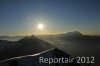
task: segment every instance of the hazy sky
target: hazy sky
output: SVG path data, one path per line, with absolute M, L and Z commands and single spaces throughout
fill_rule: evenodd
M 100 0 L 0 0 L 0 35 L 23 35 L 40 34 L 48 34 L 65 33 L 71 31 L 79 31 L 85 34 L 95 34 L 100 35 Z M 40 23 L 44 24 L 44 28 L 41 30 L 38 29 L 37 26 Z

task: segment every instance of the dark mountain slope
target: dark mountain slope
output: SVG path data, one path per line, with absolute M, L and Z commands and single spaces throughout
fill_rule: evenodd
M 52 48 L 53 46 L 49 44 L 49 43 L 35 37 L 36 36 L 32 36 L 30 37 L 26 37 L 18 41 L 13 42 L 4 40 L 0 40 L 0 44 L 1 46 L 0 47 L 3 49 L 0 49 L 0 60 L 14 57 L 19 56 L 27 55 L 32 54 L 46 50 Z
M 85 64 L 80 64 L 76 63 L 76 60 L 73 60 L 73 63 L 62 63 L 62 60 L 59 62 L 55 63 L 52 61 L 53 62 L 49 64 L 49 62 L 52 62 L 50 61 L 46 61 L 46 63 L 41 61 L 40 62 L 40 57 L 43 57 L 45 59 L 46 58 L 51 59 L 49 58 L 56 59 L 54 58 L 58 59 L 64 57 L 62 58 L 68 58 L 71 56 L 66 53 L 56 48 L 52 48 L 54 49 L 50 49 L 36 54 L 24 56 L 17 57 L 5 60 L 4 60 L 0 62 L 0 66 L 82 66 L 80 65 L 85 66 L 89 65 L 87 64 L 88 65 Z M 64 61 L 66 59 L 63 60 Z

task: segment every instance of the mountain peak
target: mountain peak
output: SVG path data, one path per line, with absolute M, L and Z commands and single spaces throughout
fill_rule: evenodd
M 27 36 L 24 38 L 18 41 L 23 41 L 34 40 L 38 40 L 38 38 L 33 35 L 31 36 Z
M 68 36 L 78 36 L 83 35 L 78 31 L 72 31 L 74 32 L 69 32 L 65 34 Z

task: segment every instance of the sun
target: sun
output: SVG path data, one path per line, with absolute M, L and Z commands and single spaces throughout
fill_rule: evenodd
M 44 25 L 42 24 L 38 24 L 38 29 L 42 30 L 44 27 Z

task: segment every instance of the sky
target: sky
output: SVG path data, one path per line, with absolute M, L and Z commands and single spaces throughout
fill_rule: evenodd
M 35 34 L 33 35 L 38 35 L 47 34 L 45 35 L 51 34 L 55 34 L 64 33 L 72 31 L 79 31 L 83 33 L 84 34 L 96 35 L 100 35 L 100 0 L 0 0 L 0 35 L 30 35 Z M 41 30 L 37 28 L 39 23 L 44 25 L 44 28 Z

